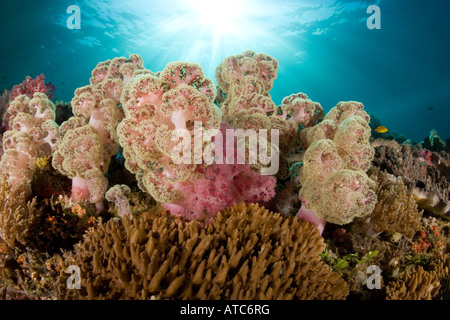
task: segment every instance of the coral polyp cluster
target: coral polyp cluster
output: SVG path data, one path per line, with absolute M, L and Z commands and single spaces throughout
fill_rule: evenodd
M 142 59 L 137 53 L 100 62 L 92 72 L 88 85 L 76 89 L 70 104 L 52 101 L 53 86 L 45 83 L 43 74 L 34 80 L 29 77 L 0 100 L 2 116 L 2 149 L 0 164 L 0 299 L 246 299 L 449 299 L 450 211 L 450 158 L 446 145 L 434 130 L 423 143 L 416 145 L 373 138 L 373 121 L 360 101 L 341 101 L 328 112 L 302 92 L 287 95 L 278 106 L 269 94 L 279 73 L 279 61 L 269 55 L 248 50 L 225 58 L 216 69 L 215 80 L 209 79 L 200 65 L 184 61 L 170 62 L 158 73 L 146 68 Z M 370 286 L 368 270 L 378 270 L 377 285 Z

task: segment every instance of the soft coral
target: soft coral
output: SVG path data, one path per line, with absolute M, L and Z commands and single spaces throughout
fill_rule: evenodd
M 208 219 L 214 217 L 216 213 L 225 208 L 234 204 L 242 202 L 251 203 L 267 203 L 275 194 L 276 178 L 272 176 L 268 176 L 262 175 L 252 168 L 250 164 L 237 164 L 236 160 L 233 164 L 225 164 L 225 159 L 223 159 L 222 164 L 215 163 L 206 167 L 199 166 L 196 173 L 200 174 L 200 178 L 186 181 L 176 184 L 175 187 L 180 193 L 183 196 L 171 203 L 166 203 L 162 205 L 173 214 L 182 216 L 188 219 L 200 218 L 204 218 Z M 223 121 L 220 131 L 223 137 L 225 137 L 225 130 L 231 128 Z M 234 148 L 235 156 L 235 160 L 237 155 L 237 148 Z M 227 139 L 223 139 L 224 147 Z
M 22 95 L 26 95 L 30 98 L 32 98 L 33 94 L 37 92 L 44 93 L 48 96 L 49 100 L 52 100 L 53 96 L 52 92 L 55 90 L 55 86 L 51 83 L 45 83 L 45 75 L 41 74 L 34 79 L 28 76 L 26 76 L 25 80 L 20 84 L 13 87 L 11 91 L 10 101 L 13 101 L 17 96 Z

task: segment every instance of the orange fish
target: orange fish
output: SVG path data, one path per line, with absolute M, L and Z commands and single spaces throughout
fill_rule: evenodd
M 378 133 L 386 133 L 388 130 L 386 127 L 382 126 L 379 126 L 374 130 Z

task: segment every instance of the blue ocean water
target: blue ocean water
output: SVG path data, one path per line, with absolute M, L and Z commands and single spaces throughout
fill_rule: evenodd
M 20 1 L 0 1 L 2 17 L 0 24 L 2 49 L 0 53 L 0 90 L 10 89 L 29 75 L 33 78 L 42 73 L 55 85 L 54 100 L 70 101 L 76 88 L 88 84 L 91 71 L 99 61 L 136 53 L 143 57 L 145 67 L 155 72 L 163 69 L 168 62 L 182 60 L 200 63 L 208 77 L 214 79 L 215 68 L 226 56 L 250 49 L 256 52 L 263 52 L 277 58 L 280 64 L 278 77 L 271 92 L 276 105 L 290 93 L 304 92 L 313 100 L 321 103 L 326 112 L 340 101 L 358 100 L 390 130 L 406 136 L 416 142 L 423 140 L 435 128 L 443 139 L 450 139 L 450 67 L 449 56 L 450 48 L 449 1 L 351 0 L 269 0 L 163 0 L 115 0 L 93 1 L 82 0 L 38 1 Z M 379 20 L 381 29 L 369 29 L 367 23 L 373 12 L 366 9 L 375 4 L 380 10 Z M 73 12 L 66 9 L 75 4 L 80 10 L 80 29 L 67 28 Z

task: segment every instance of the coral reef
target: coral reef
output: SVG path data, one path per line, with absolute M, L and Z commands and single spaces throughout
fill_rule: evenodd
M 324 232 L 327 248 L 323 255 L 324 259 L 336 271 L 343 272 L 343 278 L 348 282 L 351 292 L 349 296 L 353 299 L 386 299 L 391 289 L 387 290 L 388 286 L 392 287 L 407 270 L 421 267 L 425 270 L 431 270 L 435 261 L 439 261 L 449 250 L 448 224 L 443 220 L 425 216 L 418 210 L 418 206 L 413 195 L 409 193 L 401 177 L 396 177 L 373 166 L 368 172 L 369 177 L 376 182 L 376 189 L 378 202 L 372 214 L 368 217 L 355 219 L 352 223 L 344 227 L 333 225 L 328 225 Z M 380 290 L 368 290 L 365 281 L 367 277 L 367 268 L 372 265 L 379 266 L 383 284 Z M 445 287 L 446 280 L 441 277 L 438 281 Z
M 388 300 L 430 300 L 438 298 L 439 295 L 442 295 L 442 289 L 441 284 L 444 280 L 449 281 L 450 260 L 450 256 L 446 254 L 446 256 L 432 264 L 429 270 L 425 270 L 422 266 L 418 266 L 412 269 L 406 270 L 399 280 L 398 280 L 389 284 L 386 289 Z
M 407 189 L 401 178 L 390 177 L 382 177 L 378 183 L 377 197 L 378 201 L 369 219 L 370 228 L 377 234 L 384 232 L 392 234 L 396 233 L 400 233 L 410 238 L 415 234 L 420 223 L 422 212 L 418 212 L 417 204 L 412 194 L 408 194 Z M 380 178 L 381 173 L 373 178 Z M 393 183 L 387 183 L 393 181 Z
M 402 177 L 408 187 L 408 192 L 413 193 L 420 208 L 437 215 L 448 219 L 450 208 L 450 155 L 447 153 L 438 153 L 423 149 L 418 145 L 410 146 L 405 144 L 401 145 L 392 140 L 388 141 L 378 139 L 372 142 L 375 151 L 375 156 L 373 162 L 375 166 L 393 175 Z
M 347 285 L 340 276 L 320 261 L 319 255 L 323 248 L 323 240 L 313 226 L 294 217 L 286 218 L 253 204 L 248 205 L 241 203 L 220 212 L 206 228 L 199 229 L 198 222 L 184 222 L 167 215 L 156 216 L 148 212 L 141 218 L 131 220 L 127 216 L 118 222 L 112 220 L 87 233 L 83 243 L 77 244 L 74 252 L 65 258 L 66 266 L 71 264 L 81 266 L 81 290 L 66 289 L 67 274 L 61 273 L 59 292 L 63 298 L 112 299 L 148 299 L 295 299 L 344 299 L 348 293 Z
M 25 192 L 13 191 L 3 176 L 0 181 L 0 299 L 49 299 L 54 291 L 61 265 L 60 251 L 72 249 L 73 245 L 81 240 L 87 229 L 95 224 L 97 220 L 91 213 L 80 206 L 74 206 L 69 200 L 61 196 L 41 200 L 37 196 L 28 201 Z
M 211 79 L 205 78 L 201 66 L 191 63 L 177 62 L 168 64 L 162 72 L 157 75 L 149 71 L 136 73 L 125 86 L 121 97 L 121 101 L 125 114 L 117 129 L 125 160 L 125 166 L 130 172 L 135 173 L 140 188 L 150 194 L 158 201 L 162 202 L 171 213 L 189 218 L 209 218 L 225 207 L 241 201 L 254 202 L 267 201 L 274 195 L 275 178 L 265 177 L 252 170 L 249 165 L 236 163 L 232 165 L 225 164 L 225 154 L 216 154 L 217 147 L 221 148 L 220 141 L 216 143 L 217 135 L 225 136 L 225 131 L 231 127 L 221 122 L 221 111 L 212 103 L 216 94 Z M 214 146 L 213 157 L 217 163 L 207 163 L 205 155 L 211 146 Z M 179 152 L 183 154 L 181 163 L 174 163 L 174 154 Z M 224 145 L 230 142 L 223 138 Z M 178 140 L 172 138 L 179 133 Z M 209 142 L 203 140 L 209 137 Z M 189 142 L 186 148 L 185 141 Z
M 432 131 L 431 129 L 429 136 L 424 139 L 421 144 L 423 148 L 432 151 L 439 153 L 440 152 L 446 150 L 447 146 L 445 142 L 439 136 L 437 131 L 433 129 Z
M 28 244 L 26 238 L 30 229 L 38 227 L 38 223 L 40 216 L 43 213 L 36 210 L 36 201 L 27 202 L 27 197 L 25 193 L 16 190 L 12 190 L 7 180 L 3 176 L 0 181 L 0 236 L 7 245 L 13 248 L 17 246 L 25 247 Z
M 386 129 L 374 131 L 381 123 L 366 112 L 362 103 L 353 101 L 340 102 L 325 115 L 321 105 L 300 92 L 286 96 L 278 107 L 273 101 L 270 92 L 278 75 L 278 60 L 266 54 L 248 51 L 225 58 L 216 69 L 216 84 L 206 77 L 200 65 L 189 62 L 172 62 L 156 73 L 144 67 L 142 58 L 136 54 L 100 62 L 92 72 L 88 85 L 76 89 L 70 103 L 51 101 L 54 88 L 42 75 L 34 79 L 29 78 L 0 97 L 0 113 L 2 117 L 0 175 L 0 299 L 246 299 L 360 299 L 421 299 L 448 300 L 450 296 L 450 157 L 448 145 L 434 129 L 419 145 Z M 280 171 L 267 174 L 267 162 L 255 160 L 250 151 L 258 151 L 259 156 L 279 158 Z M 80 289 L 70 287 L 71 271 L 80 270 Z M 251 134 L 257 132 L 258 140 L 251 139 Z
M 5 178 L 0 178 L 0 197 L 1 201 L 0 214 L 0 236 L 8 246 L 22 251 L 28 248 L 35 248 L 47 252 L 57 252 L 62 248 L 71 248 L 71 246 L 81 239 L 84 232 L 93 222 L 96 219 L 90 207 L 87 210 L 61 195 L 45 199 L 35 196 L 30 200 L 23 191 L 12 191 L 10 186 Z

